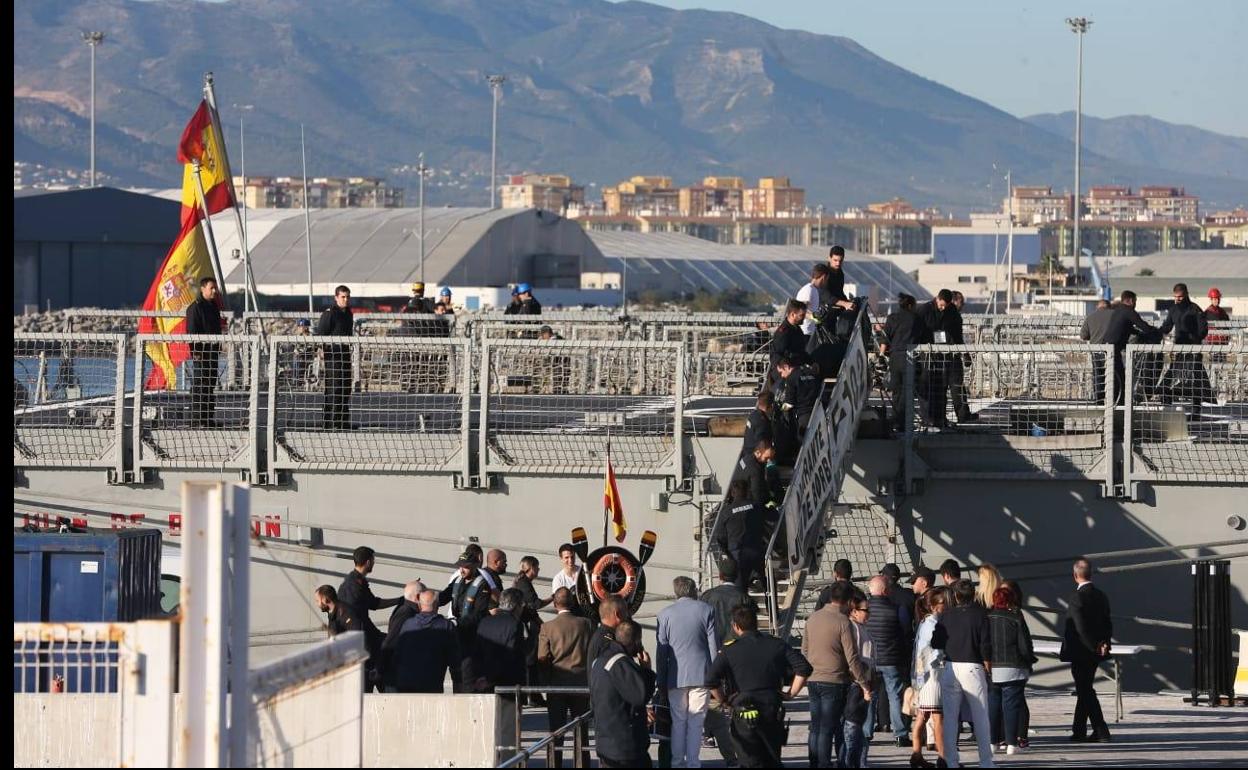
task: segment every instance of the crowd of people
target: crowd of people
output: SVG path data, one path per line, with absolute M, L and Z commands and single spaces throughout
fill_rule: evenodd
M 362 631 L 368 655 L 364 689 L 395 693 L 443 693 L 447 679 L 456 693 L 487 693 L 514 685 L 565 687 L 543 699 L 551 732 L 591 712 L 595 752 L 602 767 L 649 767 L 656 733 L 663 766 L 699 768 L 701 747 L 714 744 L 728 766 L 778 767 L 787 738 L 786 704 L 807 689 L 809 707 L 808 760 L 810 767 L 867 767 L 871 747 L 881 733 L 889 744 L 909 749 L 911 767 L 958 767 L 960 727 L 969 723 L 981 767 L 993 767 L 994 755 L 1012 755 L 1027 750 L 1031 718 L 1024 691 L 1036 660 L 1020 586 L 989 564 L 978 565 L 971 581 L 954 559 L 945 560 L 937 572 L 918 565 L 904 584 L 899 566 L 888 563 L 866 581 L 856 578 L 848 560 L 838 560 L 805 625 L 800 650 L 759 629 L 758 613 L 733 554 L 720 559 L 718 585 L 700 594 L 692 577 L 673 580 L 674 601 L 658 613 L 654 657 L 643 648 L 641 627 L 622 598 L 611 595 L 588 611 L 578 598 L 581 574 L 574 547 L 564 543 L 549 595 L 542 599 L 534 584 L 541 574 L 538 558 L 525 555 L 509 587 L 504 587 L 509 557 L 499 548 L 486 552 L 474 543 L 459 557 L 445 587 L 436 590 L 415 579 L 405 584 L 402 596 L 382 600 L 373 593 L 368 577 L 377 563 L 373 549 L 361 546 L 353 553 L 354 567 L 337 587 L 321 585 L 314 594 L 331 636 L 347 631 Z M 1069 740 L 1104 742 L 1112 740 L 1092 683 L 1099 664 L 1110 656 L 1112 631 L 1108 599 L 1092 582 L 1092 564 L 1082 558 L 1074 562 L 1060 657 L 1069 663 L 1077 697 Z M 385 632 L 372 623 L 370 611 L 393 608 Z M 578 723 L 586 753 L 579 761 L 588 766 L 588 721 Z M 525 699 L 531 707 L 544 704 L 535 694 Z M 563 738 L 555 755 L 561 767 Z

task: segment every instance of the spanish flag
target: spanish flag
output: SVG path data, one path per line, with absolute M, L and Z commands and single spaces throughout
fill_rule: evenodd
M 608 454 L 606 468 L 604 496 L 604 514 L 610 518 L 616 541 L 621 543 L 625 540 L 627 529 L 619 493 L 613 469 Z
M 206 101 L 201 101 L 199 107 L 184 130 L 179 144 L 178 161 L 184 163 L 184 175 L 181 218 L 183 223 L 201 217 L 192 161 L 198 160 L 208 216 L 235 206 L 232 176 L 220 144 L 221 138 L 217 127 L 213 124 L 211 111 Z
M 145 334 L 185 334 L 185 309 L 196 299 L 200 278 L 215 275 L 198 217 L 184 222 L 181 232 L 162 264 L 143 304 L 143 309 L 179 313 L 178 317 L 146 317 L 140 319 L 139 332 Z M 145 390 L 176 389 L 178 367 L 190 357 L 187 343 L 146 343 L 146 354 L 154 364 L 144 384 Z

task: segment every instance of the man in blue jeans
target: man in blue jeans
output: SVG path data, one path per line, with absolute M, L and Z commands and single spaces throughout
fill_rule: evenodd
M 802 645 L 802 653 L 812 665 L 813 671 L 808 680 L 810 709 L 809 760 L 811 768 L 832 768 L 834 747 L 839 754 L 843 740 L 843 716 L 849 689 L 870 685 L 870 670 L 860 656 L 851 622 L 845 611 L 852 589 L 848 583 L 836 583 L 831 587 L 826 604 L 808 618 Z
M 877 670 L 883 679 L 893 737 L 898 746 L 910 746 L 910 740 L 908 720 L 901 712 L 903 694 L 908 681 L 908 673 L 911 649 L 910 629 L 904 621 L 901 609 L 888 595 L 888 579 L 882 575 L 876 575 L 869 582 L 869 615 L 867 625 L 873 644 L 873 658 Z M 882 699 L 876 708 L 883 708 Z

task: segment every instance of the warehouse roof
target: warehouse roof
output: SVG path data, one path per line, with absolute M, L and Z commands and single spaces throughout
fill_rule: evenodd
M 682 234 L 593 231 L 588 233 L 614 270 L 645 274 L 654 281 L 673 287 L 704 288 L 711 291 L 737 288 L 766 293 L 778 302 L 789 298 L 808 280 L 811 266 L 827 259 L 827 246 L 800 246 L 724 245 Z M 873 293 L 882 298 L 892 298 L 901 290 L 922 299 L 930 296 L 909 274 L 887 261 L 849 251 L 844 264 L 846 282 L 857 286 L 860 294 Z
M 575 256 L 582 259 L 582 270 L 602 270 L 601 256 L 579 226 L 551 212 L 527 209 L 446 208 L 426 208 L 424 229 L 426 240 L 424 278 L 434 284 L 504 285 L 527 273 L 527 268 L 517 273 L 515 263 L 537 255 Z M 313 268 L 318 282 L 340 282 L 401 284 L 420 277 L 420 210 L 415 208 L 367 209 L 318 209 L 310 212 Z M 294 284 L 306 280 L 307 262 L 303 211 L 290 209 L 252 211 L 247 214 L 253 273 L 257 284 Z M 238 245 L 232 211 L 212 218 L 221 254 L 227 258 Z M 231 280 L 241 280 L 241 267 L 235 266 Z

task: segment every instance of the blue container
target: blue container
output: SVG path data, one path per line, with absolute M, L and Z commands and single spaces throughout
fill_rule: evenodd
M 84 533 L 32 533 L 14 530 L 14 622 L 125 622 L 162 616 L 160 584 L 161 531 L 154 529 L 95 530 Z M 75 693 L 117 692 L 119 652 L 117 642 L 110 640 L 95 644 L 41 645 L 15 652 L 14 692 L 55 692 L 53 679 L 61 679 L 60 691 Z
M 128 529 L 124 530 L 94 530 L 84 533 L 30 533 L 14 530 L 14 622 L 126 622 L 162 616 L 160 584 L 161 535 L 158 529 Z

